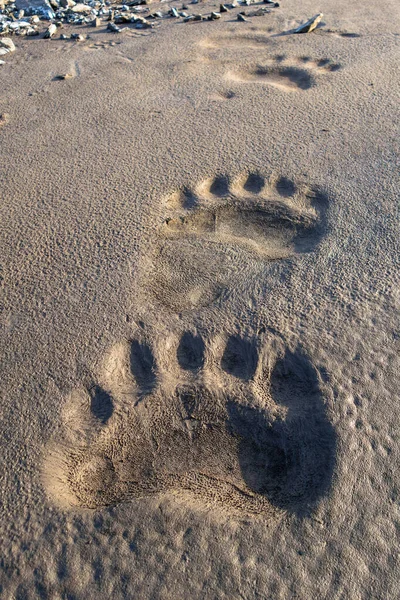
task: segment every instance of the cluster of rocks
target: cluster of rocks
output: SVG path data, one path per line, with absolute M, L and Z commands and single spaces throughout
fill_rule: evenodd
M 4 56 L 15 51 L 15 46 L 13 42 L 10 38 L 0 38 L 0 56 Z M 0 59 L 0 64 L 4 64 L 4 60 Z
M 133 24 L 137 29 L 154 27 L 156 21 L 168 17 L 181 18 L 186 22 L 207 20 L 216 20 L 221 18 L 221 14 L 240 5 L 248 6 L 260 0 L 233 0 L 231 4 L 220 4 L 220 11 L 215 11 L 207 16 L 199 14 L 188 14 L 188 7 L 184 3 L 181 9 L 172 8 L 167 11 L 156 11 L 152 12 L 148 6 L 154 0 L 129 0 L 124 4 L 115 5 L 111 1 L 97 0 L 86 0 L 79 2 L 72 0 L 0 0 L 0 36 L 9 35 L 32 36 L 39 35 L 39 25 L 42 20 L 52 21 L 44 35 L 45 39 L 54 37 L 59 27 L 65 24 L 101 26 L 102 21 L 108 21 L 107 29 L 116 33 L 123 31 L 120 25 Z M 269 9 L 260 9 L 246 16 L 263 16 Z M 270 7 L 279 7 L 278 3 L 271 0 L 263 0 Z M 238 16 L 239 20 L 245 20 L 245 13 L 243 12 Z M 191 4 L 199 4 L 202 0 L 192 0 Z
M 37 15 L 32 15 L 30 16 L 26 14 L 24 9 L 18 9 L 15 3 L 2 4 L 0 0 L 0 36 L 21 35 L 38 35 L 39 32 L 37 26 L 40 21 L 40 17 Z
M 210 14 L 206 16 L 199 14 L 193 14 L 189 15 L 185 11 L 188 7 L 184 5 L 182 7 L 183 11 L 178 11 L 175 9 L 171 9 L 171 16 L 176 17 L 183 17 L 184 22 L 190 22 L 192 21 L 197 22 L 205 20 L 217 20 L 221 18 L 222 13 L 228 12 L 232 9 L 236 8 L 239 6 L 249 6 L 253 4 L 259 3 L 259 0 L 234 0 L 228 4 L 220 4 L 219 11 L 214 11 Z M 262 16 L 270 12 L 269 8 L 259 8 L 259 10 L 248 13 L 247 16 Z M 270 7 L 276 8 L 279 7 L 279 3 L 272 0 L 262 0 L 264 4 L 266 4 Z M 246 21 L 246 12 L 242 11 L 237 16 L 238 20 L 242 21 Z M 192 0 L 192 4 L 198 4 L 200 0 Z
M 9 36 L 37 36 L 40 32 L 39 26 L 43 20 L 51 21 L 44 33 L 44 38 L 53 38 L 61 27 L 65 24 L 76 25 L 89 25 L 95 27 L 100 27 L 104 21 L 108 30 L 118 34 L 125 29 L 120 25 L 131 25 L 138 29 L 153 28 L 158 21 L 167 18 L 181 19 L 185 22 L 198 22 L 206 20 L 219 20 L 222 14 L 240 6 L 248 7 L 255 4 L 260 4 L 260 0 L 235 0 L 226 4 L 220 4 L 219 11 L 214 11 L 204 17 L 201 13 L 189 14 L 189 7 L 184 3 L 180 9 L 173 7 L 163 11 L 151 11 L 148 5 L 157 0 L 127 0 L 125 4 L 116 4 L 109 0 L 86 0 L 79 2 L 72 0 L 0 0 L 0 57 L 15 50 L 15 46 Z M 242 10 L 237 15 L 238 21 L 246 21 L 248 17 L 258 17 L 269 13 L 271 8 L 279 8 L 279 3 L 272 0 L 261 0 L 267 6 L 251 11 Z M 293 32 L 300 33 L 312 31 L 321 20 L 322 14 L 318 14 Z M 75 32 L 69 36 L 61 34 L 60 39 L 72 39 L 76 41 L 82 41 L 87 38 L 81 34 Z M 200 4 L 203 0 L 191 0 L 191 5 Z M 158 0 L 160 5 L 167 0 Z

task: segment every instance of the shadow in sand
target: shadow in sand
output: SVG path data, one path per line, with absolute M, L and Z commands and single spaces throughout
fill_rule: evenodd
M 205 345 L 201 336 L 192 334 L 191 332 L 187 331 L 182 336 L 177 351 L 177 360 L 182 369 L 195 371 L 203 367 L 205 358 Z
M 91 398 L 90 409 L 93 415 L 104 424 L 106 424 L 112 415 L 114 410 L 113 402 L 111 396 L 104 390 L 99 386 L 95 385 L 90 392 Z
M 240 437 L 239 452 L 239 462 L 243 478 L 250 489 L 268 498 L 271 504 L 300 516 L 306 515 L 310 506 L 327 493 L 331 483 L 335 461 L 336 445 L 336 435 L 333 427 L 328 419 L 316 372 L 306 357 L 299 351 L 292 353 L 287 351 L 284 357 L 277 362 L 271 377 L 271 392 L 273 400 L 287 409 L 286 418 L 269 422 L 265 413 L 253 408 L 240 406 L 232 400 L 228 404 L 228 430 Z
M 299 253 L 311 252 L 317 247 L 326 233 L 327 229 L 328 203 L 328 197 L 320 190 L 315 190 L 311 192 L 309 197 L 311 205 L 315 210 L 318 216 L 316 220 L 311 221 L 301 217 L 296 225 L 297 233 L 293 240 L 295 250 Z
M 131 341 L 130 358 L 130 365 L 131 371 L 138 383 L 140 395 L 143 396 L 150 394 L 154 389 L 156 385 L 156 369 L 155 360 L 151 348 L 145 343 L 141 343 L 136 340 Z
M 257 366 L 258 354 L 257 347 L 253 341 L 242 338 L 238 336 L 232 335 L 228 339 L 221 361 L 221 367 L 228 373 L 243 380 L 249 380 L 254 376 Z

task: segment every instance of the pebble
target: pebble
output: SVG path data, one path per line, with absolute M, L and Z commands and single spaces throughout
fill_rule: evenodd
M 0 56 L 10 53 L 14 52 L 16 48 L 13 42 L 10 38 L 0 38 Z
M 220 4 L 220 13 L 228 12 L 229 10 L 224 4 Z
M 199 22 L 203 20 L 203 16 L 200 14 L 196 14 L 194 15 L 190 15 L 184 19 L 184 22 L 191 22 L 191 21 L 195 22 Z
M 91 6 L 89 6 L 85 4 L 79 3 L 80 4 L 76 4 L 69 10 L 72 10 L 73 13 L 90 13 L 92 10 Z
M 2 126 L 6 124 L 9 120 L 9 114 L 7 113 L 4 113 L 0 114 L 0 126 Z
M 248 16 L 253 17 L 263 16 L 267 14 L 270 14 L 270 9 L 264 8 L 258 8 L 260 9 L 248 13 Z
M 67 74 L 62 74 L 57 76 L 56 78 L 59 80 L 64 80 L 69 79 L 73 77 L 73 75 L 69 73 L 65 73 Z
M 44 35 L 44 38 L 49 39 L 51 39 L 55 34 L 57 30 L 57 27 L 54 23 L 50 25 L 49 26 Z
M 114 22 L 109 22 L 107 26 L 107 29 L 115 33 L 119 33 L 121 32 L 121 28 L 117 26 Z
M 237 16 L 237 20 L 240 21 L 247 21 L 247 19 L 243 15 L 239 13 Z
M 305 33 L 312 32 L 317 26 L 320 22 L 323 16 L 322 12 L 318 14 L 311 18 L 311 19 L 294 30 L 294 33 Z

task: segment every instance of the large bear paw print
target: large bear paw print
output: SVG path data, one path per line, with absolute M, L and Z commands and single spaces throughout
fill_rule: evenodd
M 52 497 L 69 505 L 94 509 L 149 496 L 168 494 L 194 508 L 205 508 L 234 517 L 261 515 L 268 519 L 275 519 L 285 512 L 301 515 L 329 490 L 335 458 L 335 435 L 320 388 L 318 373 L 301 349 L 270 351 L 256 339 L 232 335 L 224 339 L 205 340 L 198 333 L 186 332 L 178 339 L 161 340 L 152 346 L 145 338 L 115 345 L 105 358 L 98 385 L 73 392 L 65 406 L 62 431 L 59 437 L 50 444 L 44 470 L 44 482 Z

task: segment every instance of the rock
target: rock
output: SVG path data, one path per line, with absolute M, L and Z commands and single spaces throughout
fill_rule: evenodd
M 38 16 L 37 15 L 33 15 L 30 19 L 30 23 L 32 24 L 36 24 L 40 22 L 40 20 Z
M 9 114 L 7 113 L 3 113 L 1 114 L 0 115 L 0 127 L 5 125 L 9 120 Z
M 179 18 L 179 14 L 175 7 L 171 8 L 170 13 L 171 16 L 177 18 Z
M 243 15 L 239 13 L 237 16 L 237 20 L 240 21 L 247 21 L 247 20 L 244 15 Z
M 223 4 L 220 4 L 220 13 L 228 12 L 229 9 Z
M 131 0 L 131 1 L 126 3 L 126 5 L 130 7 L 131 6 L 146 5 L 151 3 L 155 0 Z
M 209 20 L 217 20 L 221 18 L 221 14 L 217 12 L 212 12 L 210 16 L 209 15 Z
M 16 48 L 13 42 L 10 38 L 0 38 L 0 56 L 3 55 L 14 52 Z
M 67 35 L 63 34 L 61 34 L 60 37 L 60 39 L 65 40 L 69 39 Z
M 57 75 L 56 78 L 58 80 L 64 80 L 69 79 L 73 77 L 73 75 L 69 73 L 67 73 L 65 74 Z
M 249 15 L 247 16 L 254 17 L 263 16 L 270 13 L 271 12 L 270 9 L 264 8 L 260 8 L 247 14 Z
M 199 22 L 203 20 L 203 16 L 201 14 L 198 14 L 194 15 L 190 15 L 184 19 L 184 22 L 189 22 L 193 21 Z
M 9 24 L 10 31 L 18 31 L 18 29 L 28 28 L 30 25 L 30 23 L 26 21 L 15 21 Z
M 312 32 L 317 26 L 320 22 L 323 16 L 323 13 L 319 13 L 313 17 L 308 21 L 294 30 L 294 33 L 305 33 Z
M 142 29 L 153 28 L 154 26 L 154 24 L 150 23 L 150 22 L 143 18 L 140 18 L 140 20 L 136 25 L 136 29 Z
M 38 29 L 31 27 L 26 30 L 26 35 L 31 37 L 32 36 L 38 36 L 39 34 L 39 33 Z
M 121 28 L 116 25 L 115 23 L 111 22 L 109 22 L 107 26 L 107 29 L 115 33 L 119 33 L 121 32 Z
M 49 39 L 51 39 L 55 34 L 57 30 L 57 26 L 53 23 L 54 24 L 50 24 L 44 35 L 44 38 Z
M 26 16 L 35 13 L 41 16 L 45 19 L 50 20 L 55 18 L 54 12 L 47 0 L 16 0 L 16 8 L 19 10 L 24 10 Z
M 63 8 L 71 8 L 75 6 L 76 4 L 77 3 L 73 0 L 60 0 L 60 6 Z
M 71 7 L 70 9 L 73 13 L 77 13 L 81 14 L 84 13 L 88 14 L 91 13 L 92 9 L 93 8 L 85 4 L 79 3 Z
M 97 17 L 91 21 L 91 26 L 94 27 L 100 27 L 101 23 L 101 21 L 99 17 Z
M 114 22 L 118 24 L 127 23 L 132 22 L 132 16 L 130 13 L 126 13 L 124 14 L 120 14 L 115 16 Z
M 0 60 L 0 65 L 6 64 L 4 60 Z
M 70 37 L 75 40 L 78 41 L 84 41 L 85 39 L 85 38 L 82 34 L 76 33 L 72 33 Z

